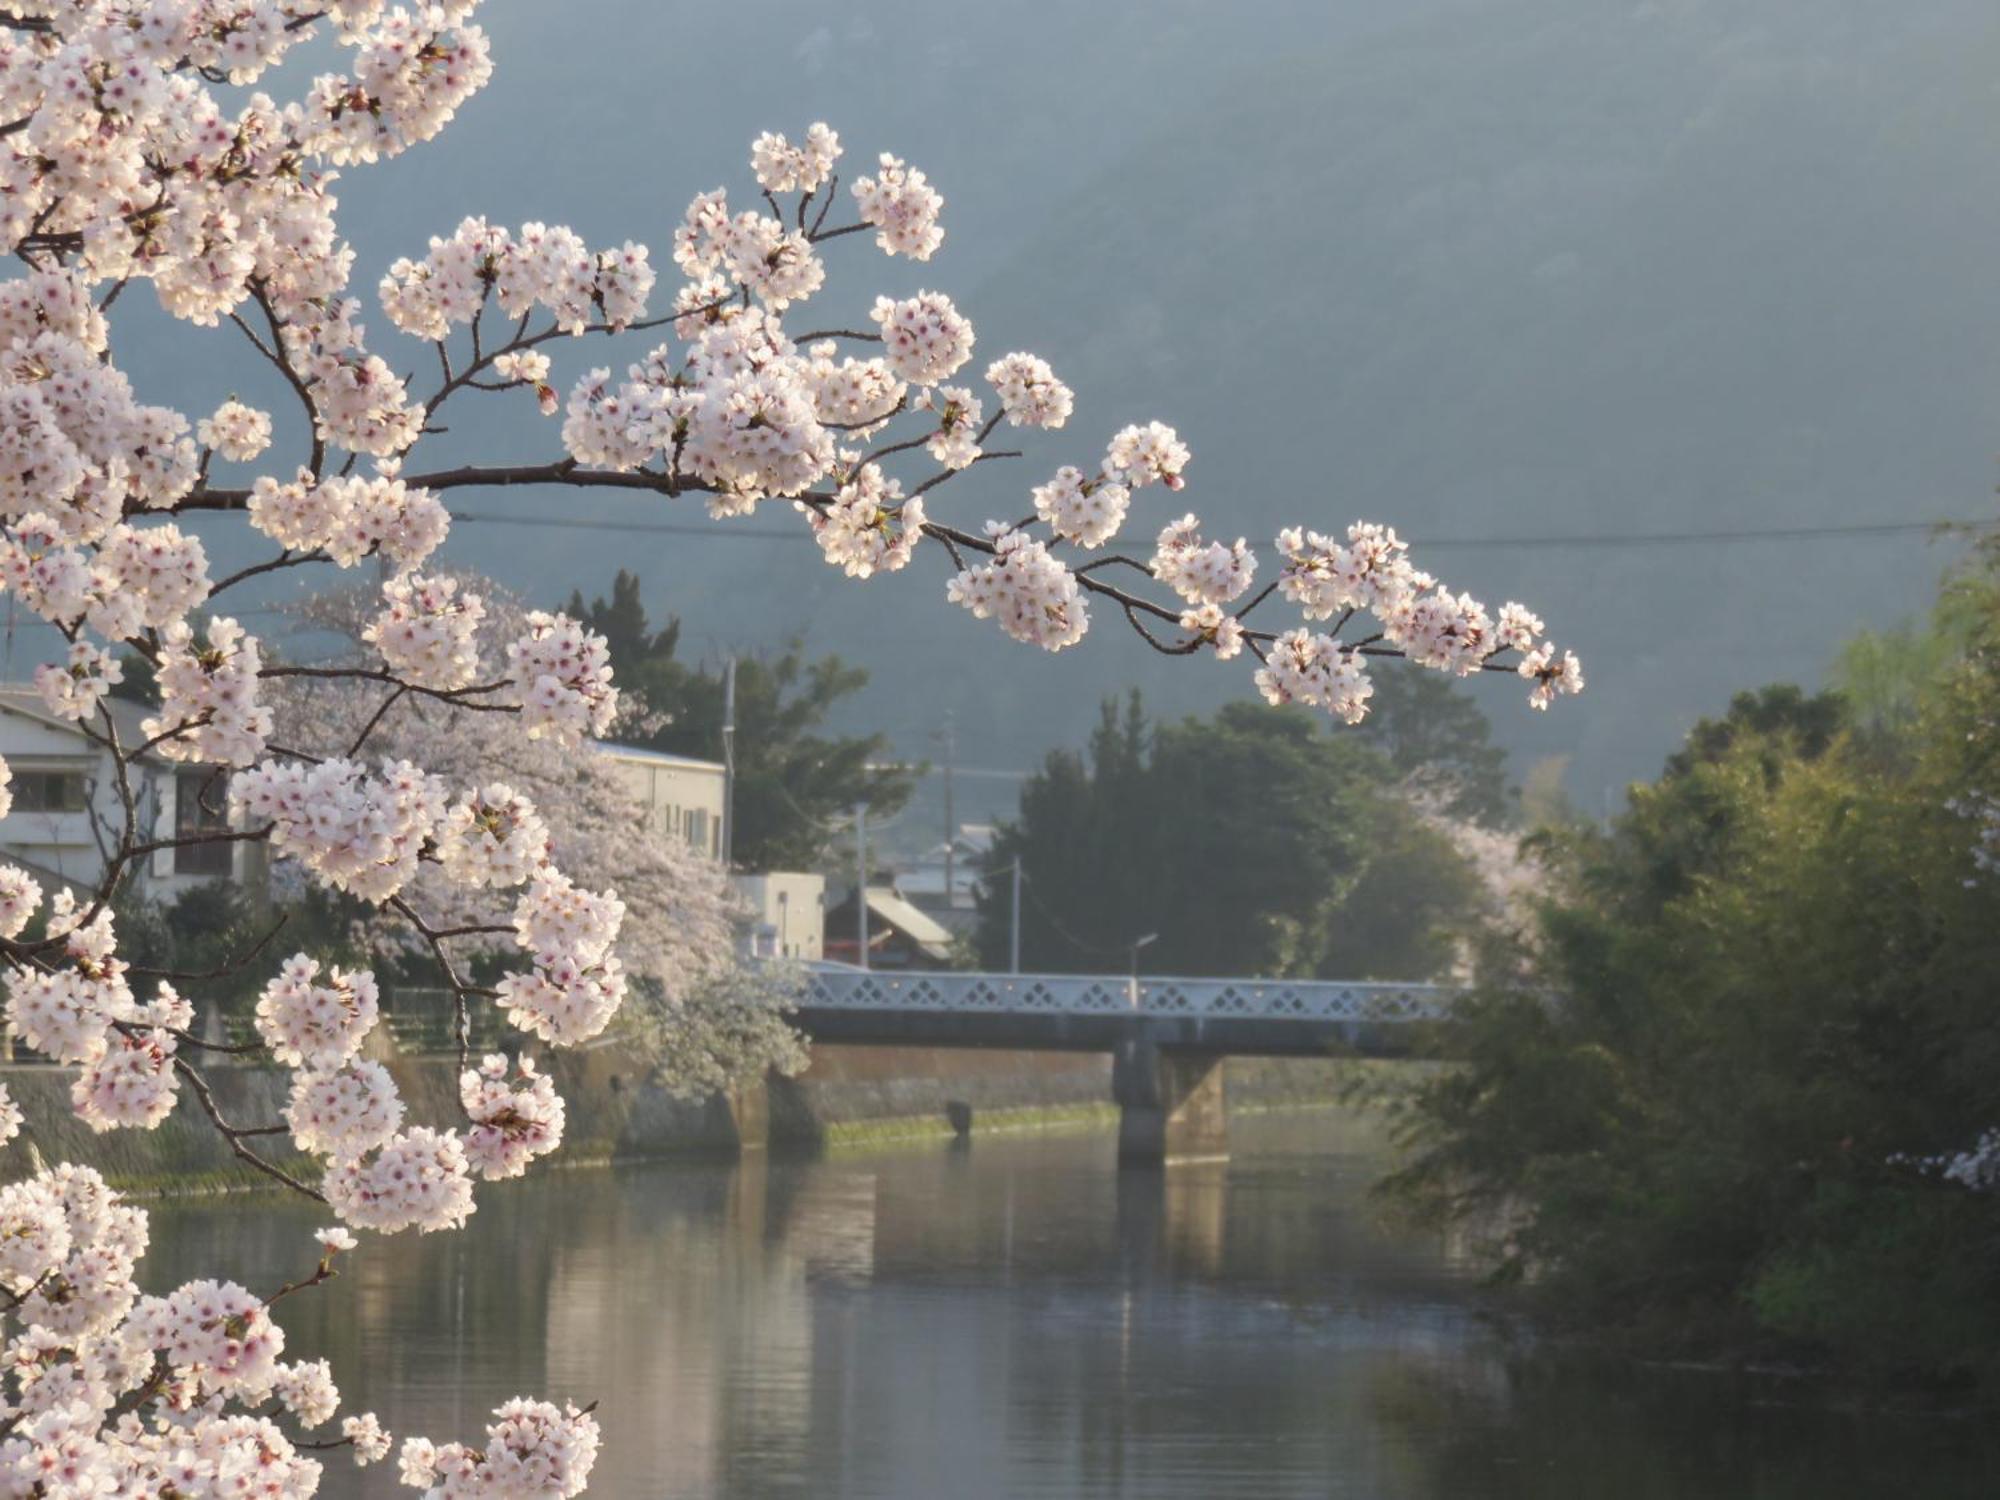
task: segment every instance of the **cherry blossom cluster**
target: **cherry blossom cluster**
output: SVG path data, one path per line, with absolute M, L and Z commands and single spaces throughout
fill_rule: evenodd
M 86 543 L 63 531 L 59 519 L 39 510 L 18 519 L 0 545 L 0 578 L 40 616 L 64 629 L 84 625 L 113 641 L 168 624 L 201 605 L 211 591 L 205 553 L 199 541 L 170 523 L 141 527 L 118 523 L 97 532 Z
M 386 762 L 375 775 L 353 761 L 334 759 L 311 765 L 268 759 L 231 779 L 231 810 L 240 827 L 268 830 L 272 852 L 293 858 L 325 884 L 377 905 L 394 897 L 414 875 L 427 841 L 447 812 L 449 797 L 443 782 L 408 762 Z
M 949 378 L 971 358 L 974 342 L 973 326 L 944 294 L 922 291 L 906 299 L 877 298 L 870 316 L 880 329 L 889 367 L 901 378 L 917 386 L 936 385 Z
M 1255 673 L 1256 687 L 1274 707 L 1297 702 L 1322 707 L 1349 724 L 1360 722 L 1367 713 L 1367 701 L 1374 689 L 1360 653 L 1325 634 L 1296 628 L 1282 634 L 1272 643 L 1266 663 Z
M 904 161 L 888 153 L 881 154 L 877 176 L 857 178 L 853 191 L 862 221 L 877 228 L 876 244 L 885 254 L 906 256 L 917 261 L 928 260 L 942 243 L 945 234 L 938 222 L 944 199 L 929 185 L 924 172 L 909 168 Z
M 1161 530 L 1150 566 L 1153 576 L 1170 587 L 1192 606 L 1229 604 L 1249 589 L 1257 562 L 1242 537 L 1229 546 L 1218 541 L 1204 542 L 1199 533 L 1200 521 L 1191 513 Z
M 270 447 L 274 426 L 269 414 L 232 399 L 224 403 L 210 416 L 197 424 L 196 435 L 200 442 L 225 460 L 243 463 L 252 462 Z
M 323 969 L 319 961 L 301 953 L 287 960 L 256 1002 L 254 1021 L 257 1032 L 273 1059 L 288 1066 L 322 1067 L 341 1064 L 356 1055 L 380 1017 L 378 989 L 372 974 L 365 971 L 345 972 L 338 968 Z
M 624 997 L 626 980 L 622 964 L 613 949 L 626 910 L 614 891 L 598 893 L 582 889 L 557 871 L 539 873 L 518 901 L 513 919 L 520 947 L 533 959 L 531 971 L 506 975 L 499 983 L 499 1002 L 515 1026 L 557 1046 L 574 1046 L 597 1035 L 610 1023 Z
M 388 1137 L 372 1155 L 335 1158 L 321 1183 L 328 1202 L 346 1223 L 384 1233 L 394 1233 L 413 1227 L 424 1233 L 463 1226 L 475 1207 L 464 1140 L 454 1132 L 417 1126 Z
M 47 963 L 11 975 L 8 986 L 7 1019 L 26 1044 L 63 1063 L 83 1062 L 113 1023 L 131 1017 L 136 1008 L 124 961 L 116 956 L 114 922 L 108 907 L 97 910 L 88 922 L 80 922 L 73 891 L 59 888 L 50 904 L 50 929 L 62 935 L 61 962 Z
M 1077 643 L 1088 629 L 1089 615 L 1076 575 L 1051 554 L 1049 545 L 1023 531 L 1001 528 L 994 533 L 994 555 L 990 562 L 961 571 L 948 584 L 948 599 L 970 611 L 977 618 L 995 618 L 1007 635 L 1053 652 Z
M 380 1063 L 360 1058 L 296 1071 L 283 1117 L 299 1150 L 344 1161 L 356 1160 L 386 1143 L 403 1124 L 405 1109 L 386 1068 Z
M 161 711 L 142 721 L 142 729 L 163 758 L 248 767 L 263 754 L 273 724 L 270 710 L 258 701 L 262 659 L 259 644 L 233 618 L 221 617 L 208 622 L 205 641 L 199 639 L 186 619 L 176 620 L 160 633 L 156 679 L 161 695 Z
M 477 217 L 465 219 L 450 238 L 431 238 L 429 253 L 423 260 L 399 259 L 380 283 L 379 296 L 390 321 L 403 332 L 431 340 L 445 340 L 455 325 L 468 325 L 478 316 L 490 293 L 510 319 L 545 310 L 562 332 L 579 333 L 595 321 L 617 330 L 643 318 L 655 278 L 645 247 L 629 243 L 618 249 L 593 252 L 567 227 L 529 223 L 514 235 Z
M 1056 537 L 1091 551 L 1116 536 L 1125 519 L 1131 498 L 1131 489 L 1100 474 L 1087 477 L 1075 466 L 1063 466 L 1048 483 L 1033 488 L 1031 496 L 1037 516 L 1049 527 Z
M 922 536 L 924 508 L 921 496 L 903 500 L 900 482 L 887 477 L 877 464 L 864 464 L 824 510 L 802 505 L 826 560 L 842 568 L 848 576 L 866 578 L 877 572 L 897 571 L 909 562 Z
M 801 192 L 812 195 L 830 178 L 841 151 L 837 133 L 820 121 L 809 127 L 801 144 L 794 147 L 783 134 L 764 132 L 753 142 L 751 159 L 753 171 L 761 187 L 771 193 Z
M 477 1069 L 465 1069 L 460 1079 L 461 1101 L 470 1123 L 465 1133 L 465 1154 L 473 1172 L 487 1180 L 522 1176 L 531 1160 L 555 1150 L 562 1138 L 565 1108 L 549 1077 L 538 1072 L 532 1060 L 523 1054 L 516 1063 L 517 1076 L 510 1079 L 508 1059 L 502 1054 L 488 1054 Z
M 984 376 L 998 395 L 1010 425 L 1054 430 L 1063 427 L 1074 410 L 1074 393 L 1058 379 L 1046 361 L 1026 352 L 1015 352 L 989 365 Z
M 34 877 L 18 866 L 0 865 L 0 939 L 12 939 L 19 936 L 40 906 L 42 896 L 41 887 Z
M 384 583 L 385 606 L 363 636 L 380 651 L 385 665 L 407 683 L 451 692 L 472 684 L 480 668 L 476 638 L 485 613 L 484 601 L 475 594 L 461 593 L 458 582 L 451 577 L 413 574 Z
M 528 631 L 507 647 L 509 669 L 522 694 L 521 711 L 532 738 L 547 736 L 566 746 L 607 733 L 617 713 L 618 696 L 613 684 L 606 639 L 564 615 L 533 611 L 527 618 Z
M 33 680 L 38 695 L 51 714 L 59 718 L 80 722 L 94 717 L 111 689 L 123 681 L 123 668 L 114 656 L 84 640 L 72 641 L 63 663 L 44 663 L 37 667 Z
M 177 1045 L 174 1035 L 165 1028 L 131 1024 L 104 1031 L 90 1046 L 72 1086 L 72 1104 L 76 1114 L 98 1132 L 119 1128 L 152 1129 L 172 1113 L 176 1100 L 173 1067 Z
M 336 477 L 320 482 L 303 469 L 289 483 L 266 477 L 259 478 L 247 502 L 249 524 L 293 552 L 322 552 L 339 567 L 350 567 L 379 552 L 399 575 L 420 567 L 444 540 L 449 527 L 449 514 L 435 494 L 388 475 Z
M 439 858 L 447 874 L 461 886 L 505 889 L 524 883 L 550 863 L 550 832 L 532 802 L 504 783 L 490 783 L 453 804 L 437 837 Z
M 457 1443 L 439 1446 L 420 1438 L 407 1439 L 398 1457 L 402 1482 L 444 1500 L 564 1500 L 584 1492 L 597 1455 L 601 1435 L 595 1417 L 572 1406 L 559 1408 L 549 1403 L 516 1398 L 497 1409 L 483 1446 L 473 1447 Z

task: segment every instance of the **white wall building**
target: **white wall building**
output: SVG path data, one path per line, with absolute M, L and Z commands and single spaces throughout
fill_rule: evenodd
M 74 723 L 51 715 L 32 686 L 0 685 L 0 752 L 12 774 L 13 806 L 0 823 L 0 854 L 42 877 L 88 887 L 97 883 L 124 820 L 110 751 Z M 144 837 L 227 827 L 228 769 L 172 762 L 148 754 L 130 769 L 129 780 Z M 156 852 L 136 872 L 138 884 L 157 900 L 168 900 L 202 881 L 239 878 L 246 845 L 218 842 Z M 113 698 L 107 702 L 122 745 L 144 741 L 140 723 L 148 710 Z
M 746 943 L 751 956 L 815 961 L 823 957 L 825 921 L 825 878 L 818 874 L 793 872 L 735 876 L 735 886 L 752 909 Z
M 719 858 L 725 803 L 725 771 L 722 764 L 609 742 L 595 742 L 592 747 L 609 758 L 633 793 L 652 810 L 661 830 L 677 834 L 698 850 Z

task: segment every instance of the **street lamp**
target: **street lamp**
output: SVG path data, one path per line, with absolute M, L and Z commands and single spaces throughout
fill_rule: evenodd
M 1159 933 L 1150 933 L 1137 938 L 1130 944 L 1131 956 L 1131 972 L 1135 978 L 1139 970 L 1139 958 L 1141 950 L 1157 941 L 1159 937 Z

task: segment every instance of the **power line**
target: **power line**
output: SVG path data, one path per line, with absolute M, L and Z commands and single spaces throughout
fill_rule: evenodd
M 1582 547 L 1639 547 L 1731 542 L 1807 541 L 1938 533 L 1954 529 L 1988 529 L 1995 523 L 1961 518 L 1641 533 L 1587 533 L 1517 536 L 1412 538 L 1412 547 L 1484 549 Z M 810 542 L 813 535 L 805 529 L 777 529 L 675 522 L 648 522 L 505 515 L 481 512 L 453 512 L 453 519 L 478 524 L 556 529 L 577 529 L 767 541 Z

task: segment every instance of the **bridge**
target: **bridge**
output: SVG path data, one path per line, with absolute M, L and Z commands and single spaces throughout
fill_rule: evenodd
M 832 1044 L 981 1047 L 1111 1053 L 1114 1095 L 1120 1110 L 1120 1155 L 1131 1161 L 1158 1161 L 1222 1154 L 1227 1142 L 1222 1060 L 1229 1055 L 1328 1057 L 1333 1055 L 1402 1056 L 1414 1050 L 1424 1024 L 1445 1020 L 1458 990 L 1434 985 L 1305 981 L 843 970 L 815 970 L 798 1005 L 797 1025 L 815 1041 Z

